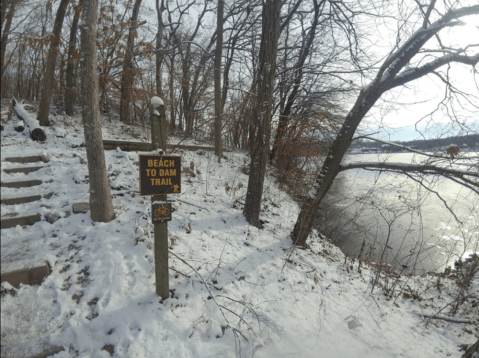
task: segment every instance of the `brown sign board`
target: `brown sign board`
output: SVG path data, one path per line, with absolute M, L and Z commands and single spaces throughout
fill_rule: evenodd
M 181 193 L 181 156 L 142 155 L 139 155 L 139 172 L 140 180 L 139 187 L 141 196 L 145 196 L 171 194 L 177 194 Z
M 172 220 L 172 210 L 171 203 L 157 204 L 153 203 L 155 204 L 152 204 L 152 223 L 155 224 L 163 223 Z

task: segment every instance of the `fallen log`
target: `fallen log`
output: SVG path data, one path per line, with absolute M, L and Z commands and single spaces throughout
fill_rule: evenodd
M 23 132 L 25 127 L 24 121 L 22 120 L 18 120 L 14 127 L 15 131 L 19 132 Z
M 152 151 L 153 149 L 151 143 L 147 142 L 135 142 L 115 140 L 103 140 L 104 150 L 115 150 L 118 148 L 123 151 Z M 167 144 L 166 148 L 172 151 L 176 149 L 180 149 L 192 151 L 200 150 L 209 151 L 214 151 L 214 147 L 191 145 L 171 144 Z M 231 152 L 231 149 L 227 148 L 223 148 L 223 152 Z
M 31 118 L 29 114 L 22 108 L 24 107 L 13 98 L 13 108 L 17 117 L 27 125 L 30 131 L 30 135 L 33 140 L 40 141 L 45 141 L 46 137 L 45 131 L 40 127 L 38 120 Z

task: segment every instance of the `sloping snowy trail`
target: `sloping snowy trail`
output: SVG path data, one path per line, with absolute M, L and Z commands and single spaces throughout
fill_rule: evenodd
M 410 278 L 409 286 L 435 299 L 418 302 L 401 298 L 394 304 L 377 293 L 370 295 L 372 274 L 368 269 L 347 271 L 341 251 L 317 235 L 311 240 L 310 249 L 291 252 L 290 232 L 299 211 L 296 203 L 278 189 L 272 176 L 267 176 L 261 218 L 266 222 L 262 231 L 249 226 L 241 213 L 248 178 L 240 169 L 248 160 L 245 153 L 229 153 L 220 165 L 212 152 L 181 152 L 182 164 L 187 170 L 182 173 L 182 193 L 174 204 L 173 220 L 168 225 L 171 252 L 185 260 L 190 266 L 170 254 L 170 299 L 163 301 L 155 294 L 152 224 L 150 217 L 150 197 L 138 197 L 138 152 L 106 151 L 116 217 L 111 223 L 92 223 L 88 213 L 66 216 L 64 212 L 72 210 L 72 202 L 88 202 L 86 154 L 79 120 L 74 119 L 73 125 L 60 128 L 66 138 L 57 138 L 51 128 L 47 128 L 47 140 L 44 144 L 34 143 L 8 126 L 2 135 L 2 167 L 14 167 L 13 163 L 3 163 L 4 157 L 33 154 L 46 150 L 52 157 L 51 164 L 34 175 L 45 178 L 41 188 L 28 188 L 22 193 L 54 192 L 53 198 L 16 206 L 2 206 L 2 215 L 21 210 L 46 214 L 55 209 L 63 217 L 53 224 L 43 221 L 30 226 L 2 230 L 2 248 L 23 243 L 50 262 L 53 271 L 40 286 L 22 286 L 12 295 L 2 293 L 2 358 L 9 349 L 17 357 L 28 357 L 38 353 L 38 342 L 43 340 L 66 349 L 53 357 L 236 357 L 434 357 L 460 356 L 457 345 L 474 343 L 479 332 L 477 326 L 435 321 L 427 325 L 414 311 L 433 314 L 453 299 L 452 289 L 433 293 L 426 279 L 418 277 Z M 105 138 L 116 130 L 105 122 Z M 9 174 L 9 179 L 23 179 L 25 174 Z M 13 195 L 15 190 L 2 188 L 2 195 Z M 479 289 L 477 277 L 472 289 Z M 1 289 L 12 289 L 5 282 Z M 478 319 L 478 313 L 468 318 Z

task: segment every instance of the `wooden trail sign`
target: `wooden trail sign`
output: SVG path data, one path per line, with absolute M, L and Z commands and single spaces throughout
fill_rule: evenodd
M 140 195 L 144 196 L 172 194 L 177 194 L 181 193 L 181 157 L 177 156 L 145 155 L 139 155 Z

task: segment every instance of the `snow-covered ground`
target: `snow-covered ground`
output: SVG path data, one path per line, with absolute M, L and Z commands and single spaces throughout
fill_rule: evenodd
M 452 280 L 429 276 L 422 277 L 384 278 L 371 295 L 371 284 L 374 274 L 367 266 L 358 274 L 356 262 L 346 261 L 343 253 L 315 232 L 309 242 L 310 248 L 293 250 L 289 236 L 299 211 L 298 205 L 276 186 L 274 177 L 267 175 L 261 217 L 265 224 L 262 230 L 249 226 L 241 213 L 248 177 L 240 170 L 249 160 L 247 154 L 240 152 L 228 153 L 220 165 L 212 152 L 181 152 L 183 166 L 191 173 L 183 172 L 181 201 L 174 202 L 173 220 L 168 225 L 171 252 L 186 261 L 187 265 L 173 255 L 169 257 L 171 298 L 162 301 L 155 293 L 155 283 L 150 198 L 138 196 L 138 152 L 106 151 L 106 158 L 112 189 L 116 218 L 110 223 L 93 223 L 88 213 L 65 215 L 75 202 L 88 202 L 87 165 L 80 118 L 56 117 L 54 126 L 46 129 L 46 143 L 35 143 L 23 134 L 14 132 L 11 122 L 2 133 L 2 169 L 19 165 L 4 162 L 5 157 L 38 154 L 46 150 L 52 159 L 41 171 L 28 174 L 28 178 L 43 178 L 42 186 L 23 189 L 21 194 L 54 192 L 52 198 L 26 204 L 0 207 L 3 215 L 14 212 L 60 213 L 61 218 L 52 224 L 44 220 L 33 225 L 2 230 L 2 261 L 9 258 L 3 254 L 19 248 L 34 256 L 47 259 L 53 270 L 40 286 L 24 286 L 14 290 L 8 283 L 2 283 L 1 314 L 2 357 L 29 357 L 39 353 L 44 344 L 60 346 L 66 350 L 53 357 L 284 357 L 461 357 L 459 345 L 475 343 L 479 336 L 479 277 L 475 277 L 469 292 L 473 294 L 460 307 L 453 319 L 469 320 L 467 325 L 438 319 L 428 320 L 418 314 L 447 316 L 458 291 Z M 123 129 L 104 121 L 104 138 L 139 140 L 135 128 Z M 397 291 L 404 290 L 400 297 L 388 300 L 380 287 L 394 284 Z M 2 181 L 26 178 L 24 174 L 2 174 Z M 2 197 L 16 195 L 19 189 L 2 188 Z

